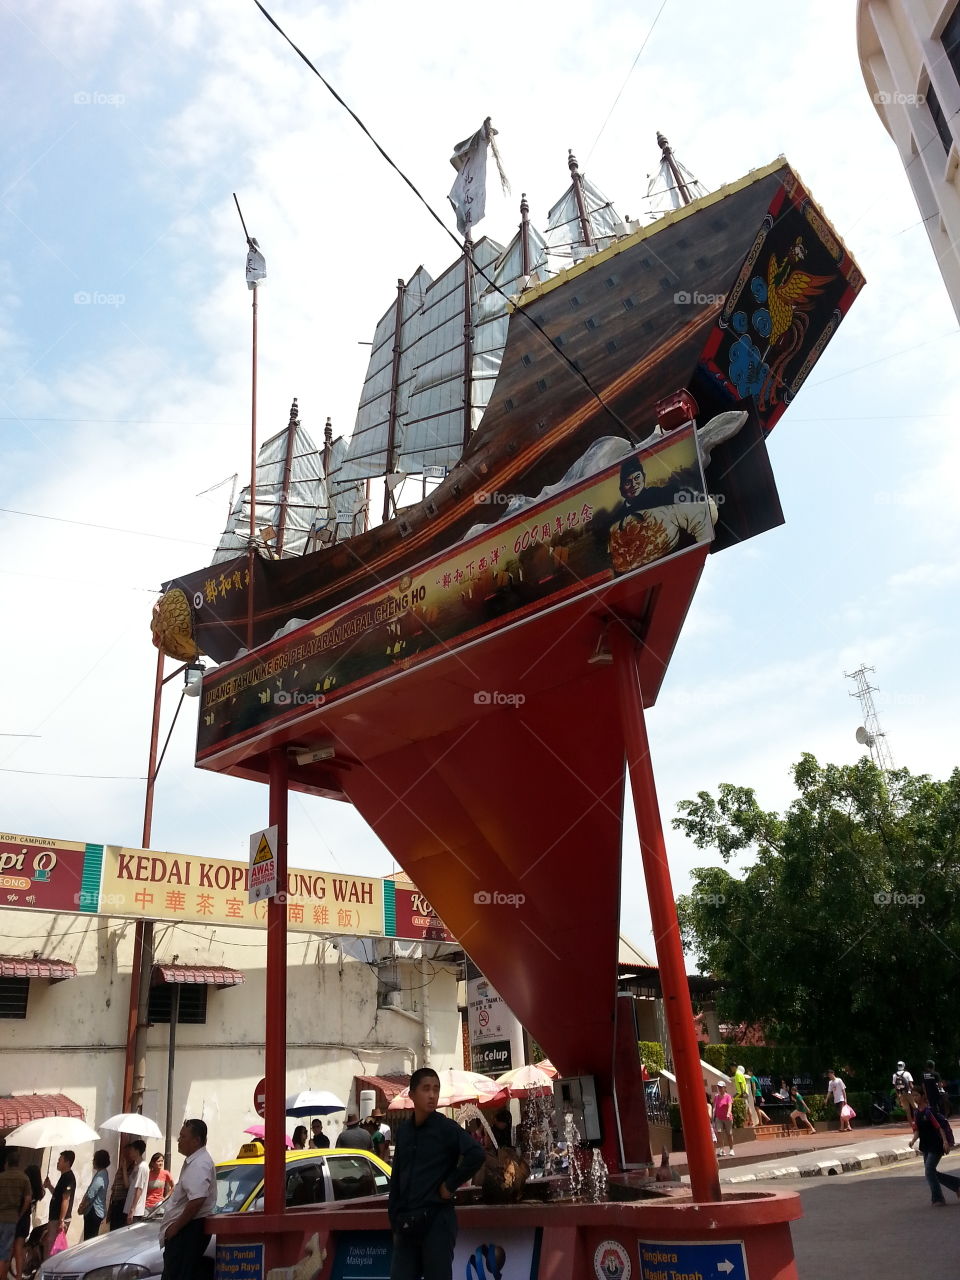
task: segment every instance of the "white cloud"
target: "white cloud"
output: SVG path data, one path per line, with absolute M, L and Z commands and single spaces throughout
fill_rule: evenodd
M 328 413 L 339 433 L 351 428 L 374 322 L 390 303 L 395 280 L 423 262 L 435 273 L 453 256 L 449 241 L 347 116 L 253 7 L 216 0 L 186 4 L 40 1 L 27 6 L 19 61 L 13 57 L 26 127 L 7 168 L 22 177 L 8 199 L 1 291 L 22 300 L 0 336 L 10 356 L 2 394 L 3 441 L 8 507 L 182 539 L 173 542 L 3 515 L 4 662 L 17 676 L 6 691 L 5 725 L 41 739 L 0 739 L 2 767 L 134 776 L 144 773 L 153 672 L 147 587 L 202 563 L 218 538 L 227 495 L 193 496 L 248 464 L 250 308 L 233 190 L 267 257 L 269 280 L 261 296 L 260 435 L 282 426 L 294 394 L 305 426 L 319 436 Z M 954 320 L 899 162 L 861 83 L 849 22 L 838 29 L 832 0 L 784 11 L 774 29 L 760 0 L 741 5 L 729 22 L 692 23 L 688 8 L 668 5 L 610 120 L 600 129 L 658 7 L 532 3 L 523 10 L 497 0 L 469 23 L 441 4 L 319 6 L 302 0 L 276 14 L 448 222 L 449 147 L 492 114 L 514 190 L 509 200 L 493 191 L 485 230 L 502 240 L 512 235 L 523 190 L 539 223 L 565 184 L 567 147 L 624 212 L 639 214 L 661 127 L 688 166 L 712 186 L 786 151 L 864 267 L 869 284 L 770 444 L 788 524 L 754 542 L 712 558 L 650 725 L 665 822 L 679 799 L 726 780 L 754 785 L 768 806 L 789 802 L 789 766 L 806 748 L 825 758 L 854 759 L 856 714 L 842 672 L 866 660 L 879 668 L 896 758 L 943 774 L 955 759 L 946 687 L 956 605 L 947 599 L 959 507 L 949 488 L 959 460 L 950 427 L 956 401 Z M 158 785 L 154 844 L 242 858 L 247 833 L 265 821 L 265 789 L 192 769 L 192 704 L 183 708 Z M 6 774 L 5 828 L 139 844 L 143 784 Z M 391 866 L 380 844 L 347 806 L 295 799 L 291 809 L 292 860 L 376 872 Z M 634 843 L 627 839 L 624 924 L 642 946 L 645 914 Z M 72 93 L 93 88 L 126 95 L 111 116 L 73 107 Z M 72 306 L 73 291 L 89 287 L 126 294 L 121 307 Z M 706 858 L 668 834 L 681 891 L 689 867 Z M 745 31 L 752 73 L 717 77 L 716 67 L 743 67 Z M 98 181 L 72 167 L 77 154 L 97 163 Z M 36 90 L 38 68 L 51 79 L 48 93 Z M 164 734 L 176 697 L 165 699 Z

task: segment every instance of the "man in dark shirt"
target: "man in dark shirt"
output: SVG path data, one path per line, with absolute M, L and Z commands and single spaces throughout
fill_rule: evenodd
M 373 1150 L 373 1144 L 369 1132 L 361 1126 L 359 1116 L 353 1114 L 348 1117 L 344 1128 L 338 1136 L 336 1146 L 350 1148 L 368 1150 Z
M 312 1122 L 312 1136 L 310 1146 L 315 1149 L 320 1149 L 329 1148 L 330 1144 L 329 1140 L 323 1130 L 321 1121 L 315 1118 Z
M 397 1134 L 387 1209 L 394 1234 L 390 1280 L 452 1280 L 452 1266 L 457 1230 L 453 1201 L 456 1190 L 477 1172 L 485 1160 L 483 1148 L 462 1127 L 436 1111 L 441 1087 L 438 1074 L 427 1066 L 412 1073 L 408 1093 L 414 1105 L 414 1117 L 402 1125 Z
M 941 1087 L 940 1075 L 933 1060 L 927 1060 L 922 1079 L 923 1089 L 931 1108 L 937 1112 L 946 1112 L 949 1108 L 949 1099 L 945 1091 Z
M 60 1153 L 57 1163 L 57 1169 L 60 1175 L 55 1187 L 47 1176 L 44 1181 L 45 1188 L 51 1191 L 51 1202 L 49 1212 L 49 1223 L 44 1238 L 43 1246 L 44 1258 L 48 1256 L 58 1234 L 65 1230 L 72 1211 L 76 1188 L 76 1178 L 71 1170 L 76 1156 L 72 1150 L 65 1150 Z

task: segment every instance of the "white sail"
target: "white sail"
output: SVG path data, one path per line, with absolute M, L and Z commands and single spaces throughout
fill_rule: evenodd
M 408 474 L 421 474 L 425 467 L 453 467 L 464 448 L 464 426 L 466 275 L 462 258 L 450 265 L 427 289 L 419 319 L 418 335 L 410 356 L 414 377 L 402 423 L 399 470 Z M 479 269 L 487 273 L 503 252 L 503 247 L 485 236 L 473 246 L 473 261 Z M 469 301 L 471 326 L 477 323 L 479 293 L 488 286 L 481 276 L 471 272 L 473 279 Z M 471 428 L 479 422 L 479 412 L 471 412 Z
M 297 424 L 292 434 L 287 427 L 266 441 L 258 451 L 256 479 L 256 527 L 260 547 L 276 554 L 281 527 L 283 531 L 282 558 L 303 554 L 309 533 L 319 510 L 325 510 L 328 502 L 320 455 L 311 436 Z M 212 561 L 215 565 L 234 558 L 247 550 L 250 524 L 250 487 L 245 485 L 235 501 Z M 292 440 L 288 488 L 284 500 L 284 481 L 288 443 Z
M 368 523 L 368 513 L 364 481 L 345 479 L 344 464 L 348 451 L 348 442 L 340 435 L 329 445 L 329 470 L 327 476 L 328 505 L 325 513 L 318 519 L 317 528 L 325 530 L 327 535 L 321 540 L 329 544 L 337 542 L 366 530 Z
M 549 212 L 545 237 L 547 248 L 546 260 L 544 264 L 551 273 L 570 265 L 607 246 L 626 233 L 626 225 L 608 198 L 585 176 L 579 175 L 583 202 L 593 247 L 586 246 L 573 183 Z
M 653 219 L 681 207 L 684 201 L 675 176 L 667 159 L 663 158 L 657 172 L 649 180 L 645 201 L 647 205 L 647 215 Z M 691 198 L 696 199 L 708 194 L 707 188 L 683 165 L 673 158 Z
M 518 232 L 487 274 L 492 282 L 488 283 L 478 276 L 477 282 L 481 291 L 478 299 L 474 337 L 472 409 L 476 428 L 489 401 L 499 373 L 507 338 L 510 300 L 524 291 L 534 271 L 523 272 L 522 232 Z M 527 223 L 527 235 L 530 264 L 546 260 L 546 241 L 533 225 Z M 541 269 L 540 278 L 545 278 L 546 272 Z
M 344 483 L 385 475 L 389 468 L 388 450 L 394 351 L 397 340 L 397 307 L 394 301 L 377 324 L 355 425 L 341 465 L 337 468 L 339 482 Z M 419 333 L 421 307 L 432 282 L 429 274 L 421 265 L 406 284 L 403 294 L 399 340 L 399 365 L 396 405 L 398 423 L 402 420 L 413 376 L 411 353 Z

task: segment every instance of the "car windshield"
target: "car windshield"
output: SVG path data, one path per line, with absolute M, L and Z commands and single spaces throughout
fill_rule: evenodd
M 238 1212 L 261 1182 L 263 1175 L 263 1166 L 259 1163 L 254 1164 L 235 1164 L 217 1168 L 217 1203 L 213 1212 L 217 1214 Z

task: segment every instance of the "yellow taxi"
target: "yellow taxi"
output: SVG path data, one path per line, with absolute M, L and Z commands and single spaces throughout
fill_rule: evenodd
M 290 1150 L 286 1152 L 286 1174 L 285 1201 L 287 1208 L 387 1194 L 391 1172 L 390 1166 L 370 1151 L 334 1147 L 316 1149 Z M 241 1152 L 253 1149 L 250 1154 L 217 1163 L 217 1214 L 262 1210 L 264 1158 L 256 1149 L 261 1144 L 245 1144 Z

